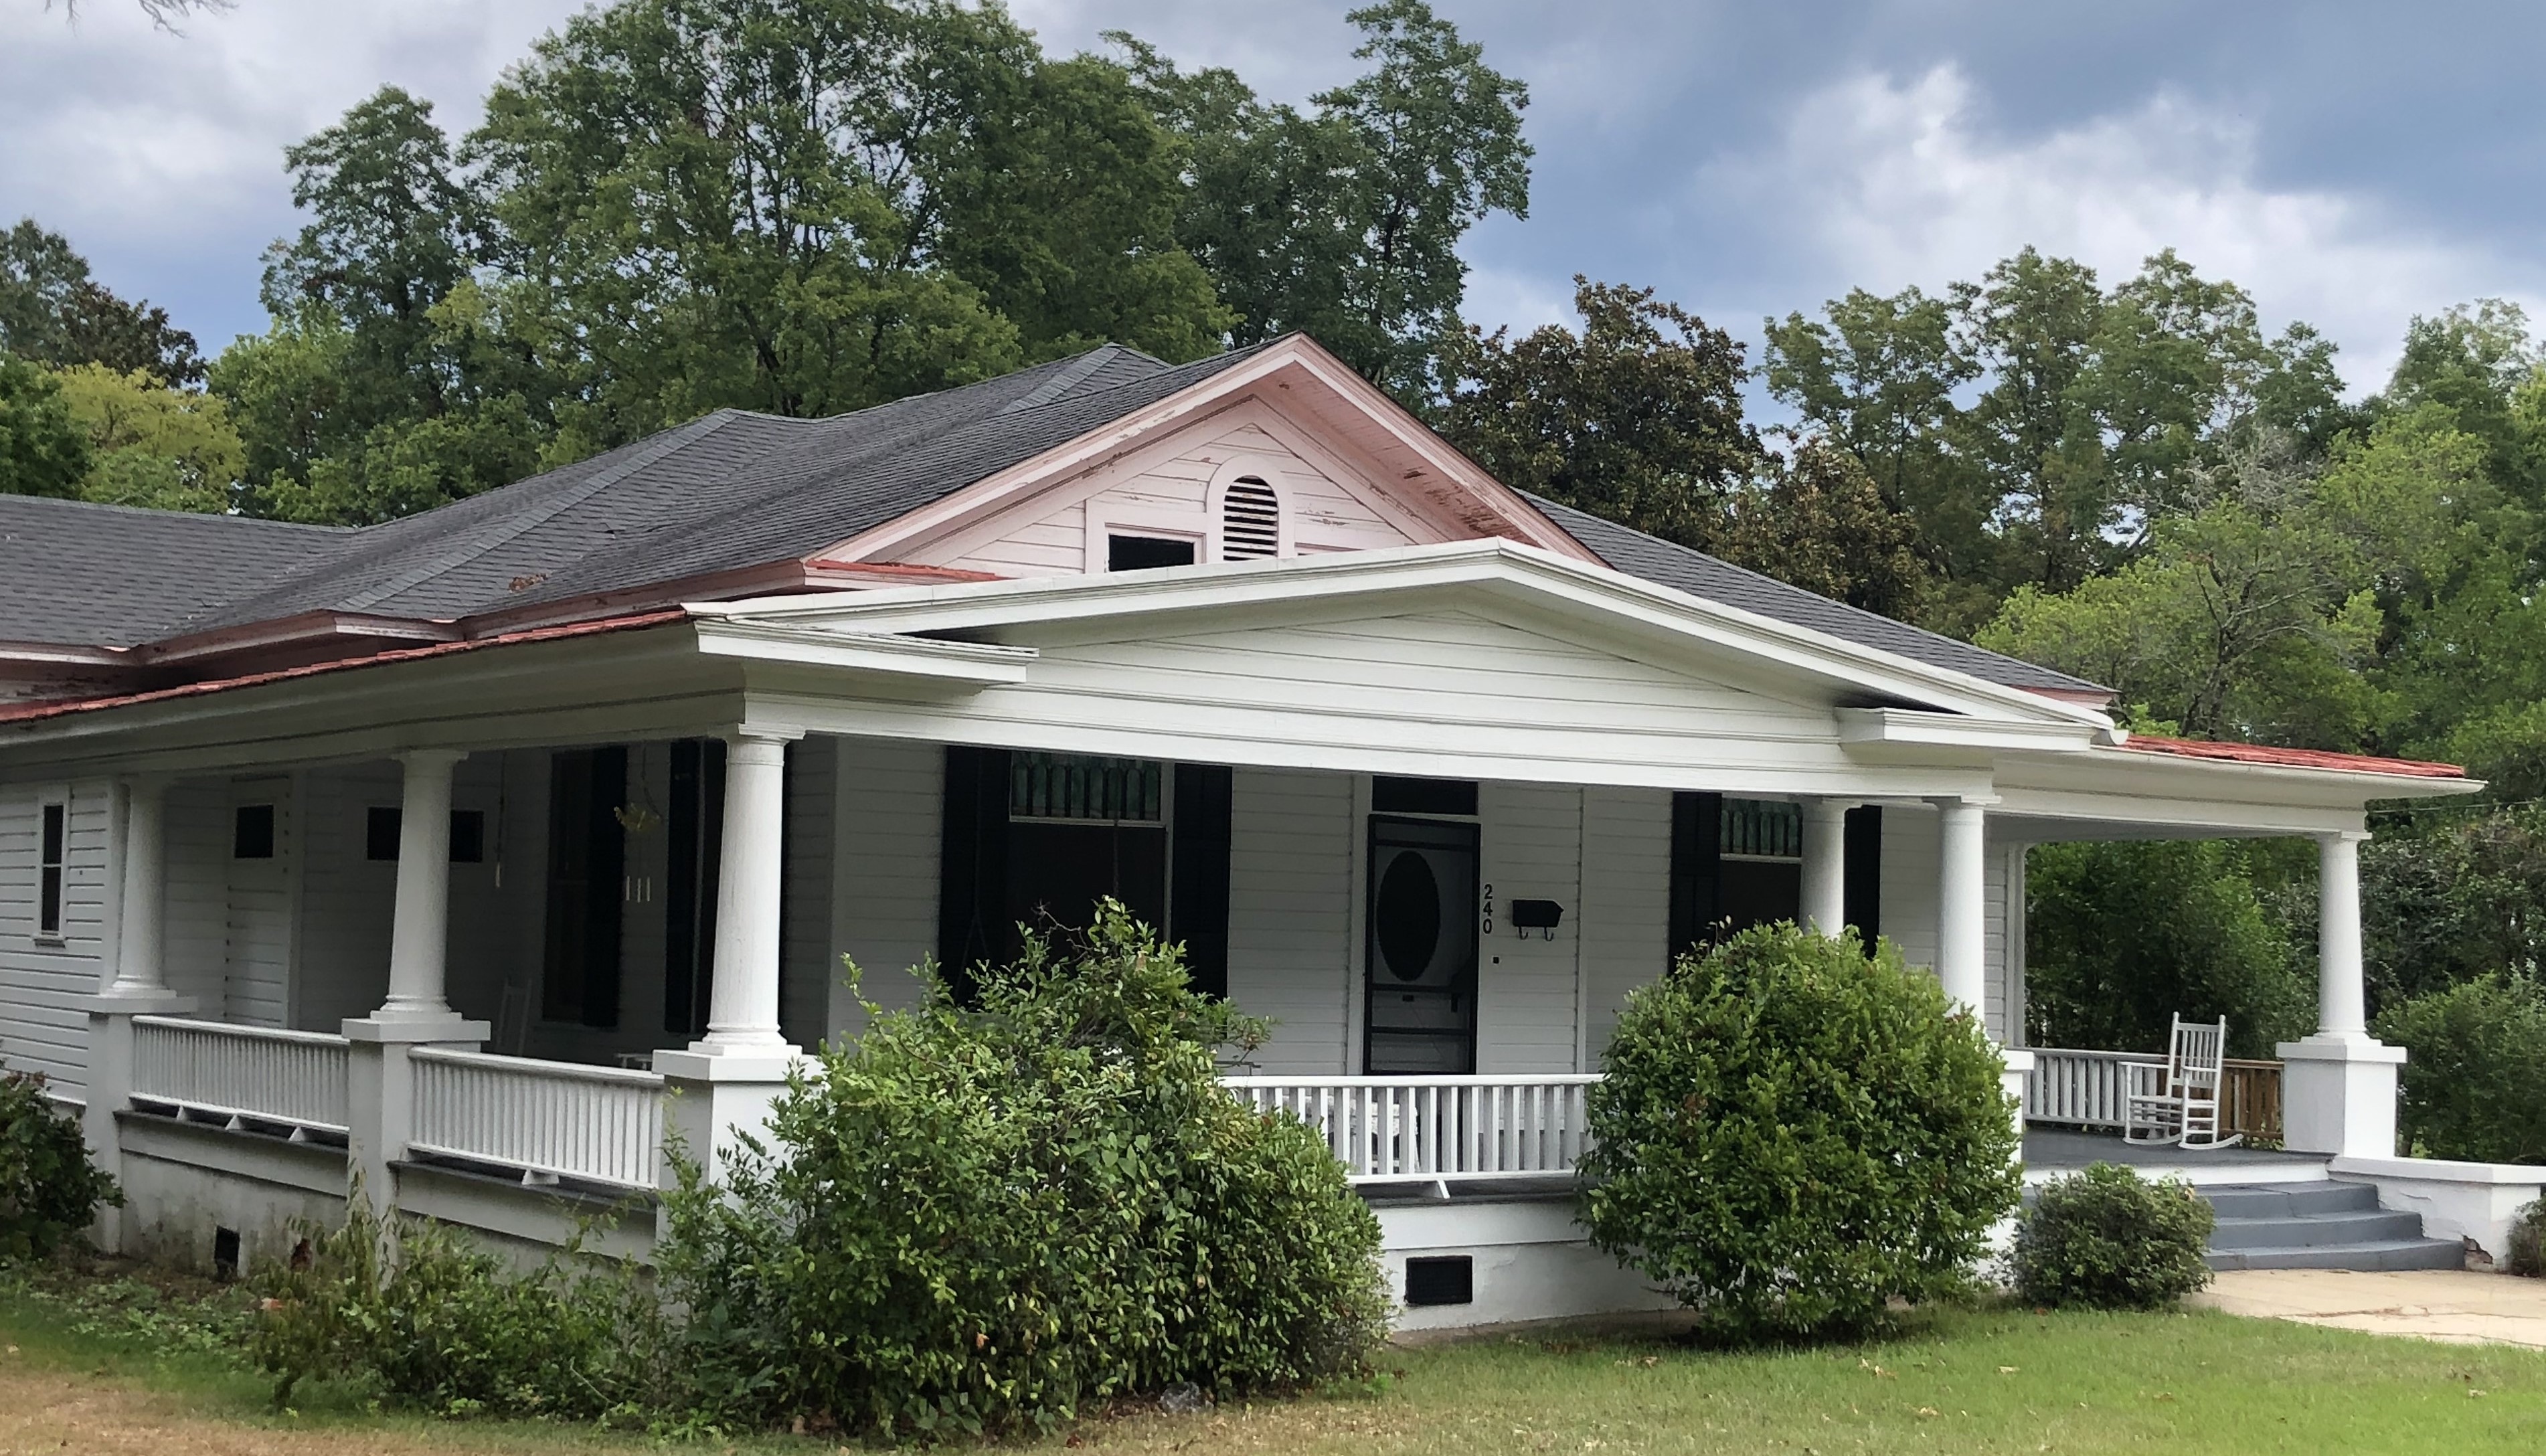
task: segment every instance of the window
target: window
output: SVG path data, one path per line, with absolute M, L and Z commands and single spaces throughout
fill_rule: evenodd
M 57 801 L 42 803 L 40 810 L 39 901 L 37 934 L 48 938 L 58 938 L 63 934 L 67 834 L 67 803 Z
M 1280 553 L 1280 504 L 1278 495 L 1264 477 L 1249 474 L 1231 481 L 1223 495 L 1221 511 L 1223 560 L 1273 558 Z
M 542 1012 L 544 1019 L 605 1028 L 618 1026 L 620 1017 L 623 881 L 626 844 L 618 812 L 627 799 L 629 752 L 625 745 L 558 752 L 552 754 Z
M 376 861 L 396 861 L 400 856 L 402 810 L 397 806 L 372 806 L 366 815 L 366 858 Z M 484 860 L 485 823 L 483 810 L 452 810 L 450 816 L 448 859 L 454 863 L 478 863 Z
M 1017 752 L 1010 757 L 1009 820 L 1153 826 L 1162 822 L 1162 766 L 1154 761 Z
M 233 814 L 233 859 L 272 859 L 276 852 L 276 809 L 272 803 L 235 806 Z
M 1787 802 L 1728 798 L 1723 801 L 1719 834 L 1720 852 L 1728 859 L 1800 861 L 1802 854 L 1802 819 L 1800 806 Z
M 1197 559 L 1196 543 L 1193 539 L 1109 533 L 1108 538 L 1108 572 L 1119 572 L 1193 565 Z

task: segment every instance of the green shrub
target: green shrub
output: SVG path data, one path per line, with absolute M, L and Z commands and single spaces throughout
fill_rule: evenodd
M 1190 989 L 1179 956 L 1108 902 L 1082 946 L 1065 952 L 1031 936 L 1019 964 L 979 972 L 976 1010 L 953 1006 L 942 987 L 921 1010 L 875 1017 L 855 1043 L 831 1049 L 776 1102 L 767 1153 L 745 1150 L 712 1189 L 683 1168 L 660 1259 L 667 1293 L 690 1311 L 681 1362 L 733 1423 L 806 1422 L 883 1438 L 1048 1428 L 1090 1399 L 1192 1382 L 1226 1397 L 1361 1373 L 1385 1327 L 1376 1221 L 1320 1140 L 1296 1120 L 1246 1109 L 1218 1086 L 1212 1051 L 1251 1029 L 1248 1020 Z
M 651 1413 L 682 1402 L 682 1386 L 664 1377 L 664 1322 L 654 1296 L 626 1267 L 589 1265 L 571 1246 L 529 1273 L 517 1272 L 466 1233 L 417 1219 L 386 1232 L 359 1193 L 342 1228 L 307 1232 L 306 1255 L 255 1272 L 252 1285 L 262 1297 L 248 1351 L 259 1368 L 275 1377 L 278 1408 L 306 1380 L 339 1380 L 366 1386 L 390 1403 L 440 1414 L 577 1418 Z
M 1971 1014 L 1951 1009 L 1933 977 L 1908 968 L 1889 940 L 1869 959 L 1859 944 L 1779 925 L 1744 930 L 1632 996 L 1604 1055 L 1605 1080 L 1588 1092 L 1593 1147 L 1583 1160 L 1582 1217 L 1593 1243 L 1665 1288 L 1723 1336 L 1790 1335 L 1864 1327 L 1881 1319 L 1888 1300 L 1937 1298 L 1966 1284 L 1993 1225 L 2014 1206 L 2019 1191 L 2013 1112 L 2000 1087 L 2001 1059 Z
M 2040 1306 L 2079 1305 L 2107 1309 L 2155 1309 L 2205 1286 L 2212 1277 L 2203 1256 L 2214 1222 L 2213 1210 L 2189 1185 L 2175 1178 L 2150 1183 L 2127 1167 L 2100 1163 L 2044 1184 L 2018 1224 L 2012 1257 L 2015 1288 L 2022 1299 Z
M 2376 1022 L 2380 1038 L 2406 1047 L 2410 1055 L 2401 1073 L 2400 1132 L 2407 1149 L 2427 1157 L 2488 1162 L 2546 1163 L 2546 984 L 2532 977 L 2496 975 L 2411 999 L 2382 1012 Z
M 2510 1273 L 2530 1277 L 2546 1277 L 2546 1199 L 2533 1201 L 2521 1210 L 2511 1229 L 2507 1264 Z
M 121 1207 L 124 1199 L 113 1178 L 91 1164 L 80 1125 L 48 1098 L 42 1074 L 0 1073 L 0 1263 L 47 1257 L 65 1240 L 82 1236 L 101 1205 Z

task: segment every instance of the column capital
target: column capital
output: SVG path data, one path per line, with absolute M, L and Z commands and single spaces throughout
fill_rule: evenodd
M 2355 830 L 2349 829 L 2334 831 L 2321 832 L 2314 836 L 2322 844 L 2331 846 L 2341 843 L 2359 844 L 2368 842 L 2374 837 L 2369 830 L 2364 828 Z
M 2003 801 L 1994 793 L 1983 792 L 1931 796 L 1928 801 L 1943 810 L 1962 808 L 1984 810 L 1997 806 Z
M 397 761 L 411 769 L 427 769 L 437 767 L 448 768 L 467 759 L 470 755 L 468 750 L 442 748 L 421 748 L 401 751 L 395 755 Z

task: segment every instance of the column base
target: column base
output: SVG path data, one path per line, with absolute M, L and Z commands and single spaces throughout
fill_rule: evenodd
M 2283 1146 L 2290 1151 L 2343 1157 L 2389 1158 L 2395 1156 L 2398 1069 L 2407 1061 L 2407 1050 L 2378 1042 L 2364 1034 L 2316 1034 L 2298 1041 L 2276 1044 L 2275 1051 L 2283 1063 Z
M 787 1089 L 787 1077 L 806 1060 L 797 1048 L 783 1044 L 766 1049 L 707 1051 L 697 1049 L 656 1052 L 652 1065 L 665 1079 L 664 1125 L 667 1143 L 677 1142 L 685 1158 L 700 1169 L 706 1182 L 719 1183 L 743 1135 L 764 1139 L 774 1102 Z M 661 1181 L 666 1189 L 677 1186 L 677 1173 L 666 1157 Z
M 2017 1136 L 2018 1162 L 2022 1160 L 2022 1140 L 2025 1127 L 2025 1100 L 2027 1086 L 2036 1066 L 2036 1056 L 2029 1048 L 1999 1047 L 2003 1068 L 2000 1079 L 2002 1094 L 2010 1099 Z
M 445 1016 L 393 1017 L 371 1016 L 345 1019 L 340 1024 L 340 1033 L 350 1041 L 373 1043 L 438 1044 L 468 1043 L 473 1049 L 491 1036 L 491 1025 L 488 1021 L 467 1019 L 455 1012 Z
M 111 989 L 82 998 L 82 1008 L 90 1016 L 150 1014 L 159 1015 L 186 1015 L 199 1009 L 199 998 L 164 990 L 137 992 L 122 992 Z

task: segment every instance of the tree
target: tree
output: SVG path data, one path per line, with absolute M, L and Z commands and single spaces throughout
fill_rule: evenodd
M 206 512 L 226 511 L 244 465 L 244 447 L 219 398 L 200 392 L 171 389 L 140 368 L 123 374 L 91 363 L 59 373 L 62 401 L 70 417 L 86 435 L 92 461 L 78 492 L 84 499 L 112 504 Z
M 49 371 L 9 352 L 0 351 L 0 493 L 74 498 L 91 464 L 88 441 L 62 399 L 59 383 Z
M 1375 64 L 1357 81 L 1315 96 L 1314 113 L 1263 103 L 1232 73 L 1219 68 L 1184 75 L 1155 50 L 1117 31 L 1107 38 L 1129 52 L 1134 73 L 1159 115 L 1191 143 L 1190 179 L 1177 235 L 1204 265 L 1237 317 L 1231 333 L 1239 346 L 1303 329 L 1411 405 L 1425 404 L 1443 384 L 1433 373 L 1433 351 L 1455 330 L 1467 275 L 1456 247 L 1472 227 L 1493 213 L 1527 216 L 1531 147 L 1520 131 L 1527 85 L 1485 64 L 1482 49 L 1421 0 L 1385 0 L 1347 15 L 1365 38 L 1354 55 Z
M 1645 288 L 1594 283 L 1577 275 L 1574 300 L 1582 331 L 1548 324 L 1516 340 L 1504 329 L 1487 335 L 1471 328 L 1445 342 L 1440 369 L 1449 389 L 1437 423 L 1443 435 L 1508 484 L 1701 550 L 1725 545 L 1735 503 L 1761 454 L 1757 436 L 1741 417 L 1742 348 L 1727 334 Z
M 1758 481 L 1738 497 L 1720 553 L 1738 564 L 1849 605 L 1904 620 L 1915 619 L 1930 584 L 1914 520 L 1887 502 L 1856 455 L 1817 436 L 1797 442 L 1788 454 L 1765 453 Z
M 144 368 L 169 386 L 201 382 L 205 371 L 192 334 L 172 327 L 165 309 L 140 301 L 127 302 L 94 281 L 88 264 L 62 235 L 43 229 L 31 218 L 24 218 L 0 238 L 0 349 L 48 365 L 98 364 L 122 373 Z

